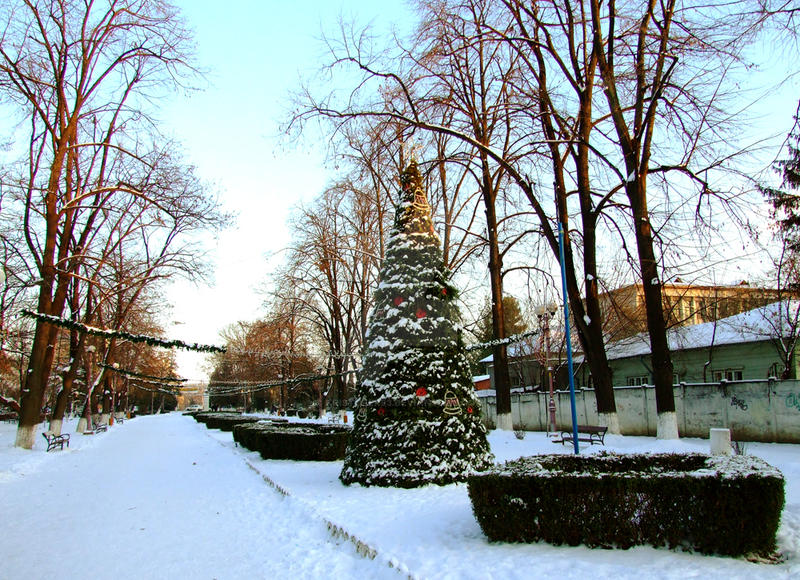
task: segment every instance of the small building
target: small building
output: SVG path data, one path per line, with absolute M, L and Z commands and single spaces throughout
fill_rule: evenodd
M 549 390 L 549 385 L 545 365 L 545 351 L 537 337 L 532 338 L 521 343 L 509 345 L 507 349 L 509 368 L 510 388 L 522 391 L 530 391 Z M 549 354 L 549 360 L 553 370 L 553 377 L 554 389 L 568 388 L 568 378 L 565 354 L 560 351 L 552 350 Z M 489 381 L 488 389 L 494 389 L 494 356 L 490 354 L 479 361 L 485 371 Z
M 774 303 L 716 321 L 673 328 L 667 332 L 673 366 L 675 383 L 699 383 L 764 379 L 771 377 L 781 377 L 784 368 L 781 350 L 785 349 L 790 353 L 789 378 L 794 379 L 800 376 L 794 351 L 800 325 L 799 315 L 800 301 L 784 301 Z M 646 332 L 607 345 L 607 353 L 614 386 L 634 386 L 653 383 L 649 338 Z
M 694 325 L 719 320 L 781 300 L 782 294 L 778 289 L 751 286 L 746 280 L 734 285 L 702 285 L 685 283 L 679 278 L 672 282 L 663 283 L 661 288 L 665 319 L 669 327 Z M 617 341 L 647 331 L 643 288 L 641 282 L 618 288 L 598 295 L 604 316 L 604 333 L 611 340 Z

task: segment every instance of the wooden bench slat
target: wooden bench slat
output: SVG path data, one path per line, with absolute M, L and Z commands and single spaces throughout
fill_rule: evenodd
M 592 445 L 596 443 L 604 445 L 604 437 L 608 429 L 608 426 L 579 425 L 577 427 L 579 441 L 588 442 Z M 573 441 L 573 430 L 561 430 L 561 439 L 553 441 L 556 442 L 560 441 L 562 445 L 567 441 Z M 587 437 L 581 437 L 581 434 L 588 435 Z

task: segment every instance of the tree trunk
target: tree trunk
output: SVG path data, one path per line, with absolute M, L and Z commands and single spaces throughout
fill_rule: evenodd
M 597 269 L 597 240 L 596 227 L 598 210 L 594 209 L 591 194 L 589 151 L 589 143 L 593 126 L 592 115 L 591 88 L 586 88 L 580 95 L 580 107 L 579 140 L 577 144 L 576 166 L 583 232 L 583 262 L 586 312 L 583 321 L 585 325 L 580 327 L 587 344 L 583 347 L 588 359 L 594 385 L 599 424 L 607 427 L 611 434 L 620 434 L 612 378 L 605 348 L 602 324 L 603 320 L 598 294 Z M 592 87 L 594 82 L 594 58 L 587 73 L 586 87 Z
M 642 282 L 651 352 L 658 418 L 657 437 L 661 439 L 675 439 L 679 438 L 673 388 L 674 378 L 665 324 L 661 286 L 653 245 L 653 239 L 647 210 L 645 182 L 646 175 L 640 175 L 638 179 L 628 182 L 626 188 L 631 205 L 634 220 L 637 247 L 642 276 Z
M 609 431 L 616 434 L 620 433 L 616 409 L 612 378 L 606 352 L 602 324 L 602 314 L 600 306 L 597 285 L 596 240 L 595 215 L 591 208 L 589 176 L 588 149 L 582 145 L 579 150 L 584 150 L 585 155 L 579 155 L 576 164 L 581 192 L 581 212 L 584 241 L 585 296 L 581 296 L 570 236 L 566 225 L 563 242 L 565 281 L 573 323 L 590 368 L 600 423 L 609 427 Z M 567 189 L 564 177 L 564 168 L 557 149 L 554 149 L 552 162 L 554 167 L 557 216 L 560 223 L 568 225 Z M 551 127 L 547 134 L 556 136 Z M 553 251 L 559 252 L 557 245 Z
M 50 424 L 50 432 L 60 435 L 69 399 L 72 395 L 74 381 L 80 366 L 80 355 L 83 350 L 86 334 L 79 334 L 73 330 L 70 334 L 70 365 L 63 377 L 62 389 L 58 393 Z
M 55 352 L 54 343 L 54 338 L 57 333 L 57 328 L 50 324 L 37 320 L 31 354 L 20 399 L 20 417 L 15 442 L 15 446 L 31 450 L 35 441 L 36 427 L 40 423 L 42 406 L 44 402 L 45 390 Z
M 102 424 L 108 425 L 112 424 L 110 420 L 112 409 L 113 411 L 113 388 L 111 382 L 111 373 L 105 373 L 102 388 L 102 412 L 100 422 Z
M 70 387 L 69 391 L 64 380 L 64 384 L 57 394 L 54 410 L 50 419 L 49 430 L 52 434 L 60 435 L 63 427 L 63 421 L 68 399 L 70 395 L 71 387 Z
M 497 220 L 495 204 L 496 194 L 491 183 L 491 178 L 486 157 L 483 153 L 483 180 L 482 185 L 487 225 L 489 249 L 489 272 L 491 291 L 491 305 L 493 336 L 495 340 L 506 339 L 505 332 L 503 306 L 502 271 L 502 257 L 499 250 L 499 244 L 497 232 Z M 496 392 L 496 411 L 497 415 L 496 428 L 503 430 L 512 430 L 513 426 L 511 409 L 510 380 L 508 366 L 507 345 L 500 344 L 493 346 L 494 385 Z

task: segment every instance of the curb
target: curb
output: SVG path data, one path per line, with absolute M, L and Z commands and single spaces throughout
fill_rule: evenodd
M 372 560 L 381 560 L 390 568 L 403 575 L 409 580 L 419 580 L 417 576 L 413 575 L 407 566 L 395 558 L 384 556 L 374 547 L 354 534 L 322 515 L 300 498 L 294 497 L 290 491 L 262 472 L 246 457 L 239 454 L 247 466 L 258 474 L 266 484 L 282 495 L 300 503 L 316 517 L 324 523 L 331 537 L 347 541 L 355 547 L 357 554 L 364 558 Z M 209 437 L 225 448 L 225 443 L 215 438 Z

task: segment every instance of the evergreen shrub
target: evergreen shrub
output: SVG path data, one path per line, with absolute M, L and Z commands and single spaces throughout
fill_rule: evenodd
M 212 413 L 199 413 L 194 416 L 195 420 L 205 424 L 208 429 L 219 429 L 223 431 L 232 431 L 235 425 L 245 423 L 254 423 L 260 420 L 258 417 L 244 416 L 238 413 Z
M 260 453 L 264 459 L 286 459 L 312 461 L 336 461 L 344 458 L 351 428 L 346 426 L 328 425 L 308 423 L 282 423 L 260 422 L 249 424 L 241 424 L 236 426 L 233 431 L 234 440 L 243 447 Z
M 469 476 L 468 486 L 474 514 L 486 536 L 492 541 L 529 542 L 623 548 L 644 544 L 734 556 L 752 554 L 766 557 L 776 549 L 776 535 L 784 502 L 784 478 L 779 471 L 762 460 L 751 456 L 709 456 L 697 454 L 621 455 L 604 454 L 589 456 L 549 455 L 527 457 Z

